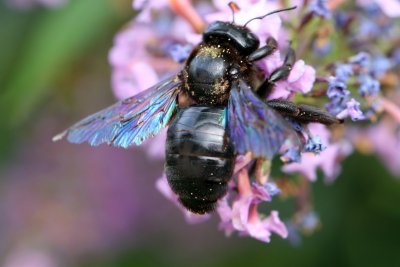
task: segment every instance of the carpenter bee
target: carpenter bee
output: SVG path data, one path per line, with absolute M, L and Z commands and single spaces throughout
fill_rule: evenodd
M 194 48 L 179 73 L 130 98 L 121 101 L 82 120 L 53 138 L 57 141 L 67 135 L 68 142 L 75 143 L 88 142 L 92 147 L 104 143 L 114 146 L 126 148 L 134 144 L 139 145 L 147 138 L 155 135 L 164 127 L 169 125 L 166 143 L 166 156 L 165 171 L 170 186 L 179 197 L 180 202 L 190 211 L 201 214 L 211 212 L 219 199 L 227 193 L 227 185 L 233 174 L 236 156 L 250 152 L 254 158 L 271 159 L 286 141 L 290 140 L 295 147 L 301 149 L 301 142 L 296 132 L 285 117 L 301 123 L 317 122 L 329 125 L 341 122 L 326 112 L 311 106 L 298 105 L 286 100 L 266 100 L 275 83 L 287 77 L 295 61 L 295 52 L 290 48 L 283 65 L 275 70 L 269 77 L 265 77 L 254 62 L 272 54 L 277 48 L 277 42 L 271 37 L 267 39 L 265 45 L 261 46 L 258 37 L 245 26 L 252 20 L 242 26 L 229 22 L 218 21 L 211 23 L 203 33 L 202 42 Z M 261 19 L 268 15 L 296 8 L 292 7 L 275 11 L 254 19 Z

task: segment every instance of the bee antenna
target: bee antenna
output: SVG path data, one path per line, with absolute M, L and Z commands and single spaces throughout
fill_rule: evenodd
M 240 10 L 239 6 L 234 2 L 232 1 L 228 3 L 229 8 L 231 9 L 232 15 L 232 24 L 236 23 L 235 22 L 235 13 L 239 11 Z
M 286 11 L 292 10 L 297 8 L 297 6 L 293 6 L 293 7 L 282 9 L 276 10 L 266 14 L 262 16 L 253 18 L 246 22 L 243 26 L 246 27 L 251 21 L 259 19 L 262 19 L 270 15 L 281 12 Z

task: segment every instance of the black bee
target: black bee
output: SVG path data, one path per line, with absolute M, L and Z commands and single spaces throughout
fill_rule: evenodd
M 300 105 L 284 100 L 265 100 L 276 82 L 287 77 L 295 61 L 295 52 L 290 48 L 283 65 L 266 78 L 254 62 L 271 54 L 277 49 L 277 41 L 270 37 L 266 40 L 266 44 L 260 47 L 260 41 L 246 26 L 248 22 L 242 27 L 233 23 L 217 21 L 208 26 L 203 35 L 203 41 L 192 51 L 180 73 L 134 96 L 119 102 L 82 120 L 54 138 L 58 140 L 67 135 L 68 141 L 72 143 L 88 142 L 92 147 L 102 143 L 125 148 L 133 144 L 140 145 L 145 139 L 158 133 L 164 127 L 169 126 L 166 143 L 166 159 L 165 168 L 168 181 L 172 189 L 179 197 L 180 202 L 190 211 L 201 214 L 213 211 L 218 200 L 226 194 L 228 181 L 232 178 L 236 155 L 251 152 L 254 158 L 272 158 L 288 139 L 294 147 L 301 149 L 301 143 L 294 129 L 283 117 L 287 117 L 302 123 L 317 122 L 329 125 L 340 121 L 326 112 L 311 106 Z M 294 9 L 295 7 L 272 12 L 264 16 L 255 18 L 260 19 L 274 13 Z

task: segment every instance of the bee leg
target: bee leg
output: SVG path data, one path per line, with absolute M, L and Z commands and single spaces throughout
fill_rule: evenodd
M 342 120 L 338 119 L 334 116 L 325 111 L 315 107 L 302 104 L 297 105 L 287 100 L 277 99 L 273 99 L 275 100 L 270 100 L 266 101 L 267 105 L 275 110 L 285 117 L 288 117 L 292 118 L 296 121 L 302 123 L 308 123 L 315 122 L 327 125 L 335 124 L 344 122 Z
M 276 50 L 278 45 L 277 42 L 273 37 L 269 37 L 266 42 L 266 45 L 262 47 L 259 48 L 249 55 L 247 59 L 251 62 L 261 59 L 270 55 Z
M 289 50 L 285 58 L 284 63 L 281 67 L 277 68 L 260 86 L 257 91 L 258 96 L 262 98 L 266 98 L 271 92 L 276 82 L 280 80 L 284 79 L 288 77 L 296 60 L 296 58 L 295 51 L 291 48 L 289 48 Z

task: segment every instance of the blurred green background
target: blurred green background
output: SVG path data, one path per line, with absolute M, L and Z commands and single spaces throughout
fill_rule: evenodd
M 274 235 L 269 245 L 248 238 L 232 237 L 227 238 L 218 229 L 218 217 L 199 225 L 188 225 L 178 210 L 160 195 L 154 187 L 155 180 L 162 174 L 163 161 L 147 158 L 141 149 L 121 150 L 107 147 L 91 148 L 86 145 L 76 146 L 63 142 L 51 143 L 52 136 L 83 116 L 115 102 L 110 87 L 110 68 L 106 59 L 115 34 L 134 16 L 130 0 L 73 0 L 65 6 L 55 9 L 36 8 L 24 11 L 13 9 L 0 1 L 0 228 L 0 266 L 10 267 L 113 266 L 260 266 L 400 266 L 400 179 L 390 175 L 376 157 L 356 154 L 345 160 L 342 173 L 333 185 L 325 185 L 321 178 L 312 186 L 315 209 L 320 215 L 322 226 L 314 235 L 303 237 L 301 245 L 293 248 L 288 242 Z M 293 212 L 293 201 L 276 199 L 271 207 L 279 210 L 283 218 L 289 218 Z

